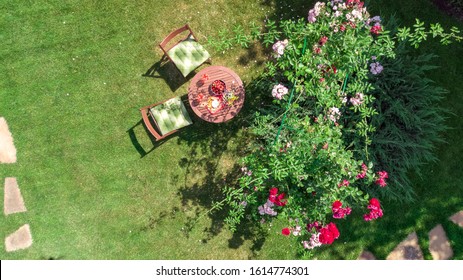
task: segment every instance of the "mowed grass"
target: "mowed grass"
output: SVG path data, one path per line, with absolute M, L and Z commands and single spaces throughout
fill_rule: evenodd
M 439 85 L 449 91 L 442 102 L 442 106 L 451 111 L 446 123 L 450 128 L 443 136 L 446 143 L 437 145 L 436 153 L 439 161 L 424 166 L 422 176 L 412 175 L 416 193 L 415 202 L 406 205 L 393 202 L 384 203 L 384 217 L 380 220 L 367 224 L 361 220 L 361 213 L 353 213 L 357 215 L 341 224 L 344 234 L 339 241 L 347 243 L 340 246 L 334 246 L 322 252 L 322 257 L 328 259 L 335 259 L 356 258 L 360 252 L 359 247 L 372 251 L 379 259 L 385 259 L 390 252 L 411 232 L 416 231 L 425 259 L 432 259 L 429 249 L 429 231 L 441 223 L 450 241 L 454 254 L 454 259 L 463 260 L 463 229 L 448 220 L 451 215 L 463 209 L 463 168 L 459 160 L 463 154 L 463 146 L 461 142 L 463 135 L 463 80 L 458 77 L 463 69 L 463 46 L 461 42 L 447 46 L 441 46 L 437 40 L 429 39 L 415 52 L 420 53 L 432 52 L 440 57 L 433 62 L 441 68 L 427 74 Z M 457 26 L 462 31 L 463 25 L 439 10 L 429 1 L 384 1 L 370 1 L 370 11 L 372 15 L 380 14 L 386 19 L 391 16 L 395 16 L 404 26 L 412 26 L 416 17 L 428 24 L 439 22 L 448 30 L 453 26 Z
M 1 66 L 0 113 L 7 120 L 18 151 L 18 163 L 0 166 L 0 181 L 7 177 L 17 177 L 28 212 L 0 217 L 0 236 L 4 237 L 26 223 L 30 223 L 34 243 L 30 249 L 9 253 L 0 247 L 0 259 L 295 259 L 297 242 L 279 234 L 286 221 L 276 221 L 272 227 L 259 230 L 247 223 L 234 235 L 223 224 L 224 212 L 207 213 L 213 202 L 222 199 L 221 190 L 225 184 L 234 182 L 237 163 L 247 139 L 243 126 L 255 108 L 256 92 L 246 94 L 246 106 L 237 118 L 226 124 L 210 124 L 195 118 L 195 123 L 164 143 L 154 145 L 142 125 L 138 108 L 176 96 L 186 96 L 188 86 L 169 64 L 158 68 L 162 54 L 157 44 L 172 30 L 188 22 L 203 43 L 223 29 L 231 29 L 235 23 L 246 26 L 252 20 L 258 22 L 267 17 L 275 19 L 305 16 L 314 1 L 223 1 L 174 1 L 159 0 L 134 2 L 120 1 L 3 1 L 0 5 L 2 13 L 0 35 L 4 46 L 0 51 Z M 462 153 L 463 82 L 459 78 L 463 58 L 461 45 L 442 47 L 434 43 L 426 43 L 422 51 L 433 51 L 442 57 L 437 63 L 443 70 L 429 74 L 442 86 L 450 91 L 443 104 L 453 112 L 447 123 L 453 128 L 444 135 L 447 143 L 439 146 L 438 155 L 440 161 L 426 166 L 423 179 L 416 177 L 417 202 L 406 206 L 385 202 L 385 217 L 373 223 L 364 223 L 359 212 L 342 224 L 340 240 L 316 256 L 327 259 L 355 259 L 364 247 L 383 259 L 410 231 L 417 230 L 423 249 L 427 248 L 427 232 L 438 223 L 442 222 L 451 240 L 456 259 L 463 259 L 463 234 L 461 229 L 446 220 L 450 215 L 463 208 L 462 173 L 459 157 Z M 438 20 L 446 26 L 461 25 L 442 14 L 424 0 L 396 1 L 376 1 L 371 5 L 374 11 L 382 11 L 386 16 L 396 12 L 406 25 L 416 16 L 428 22 Z M 215 65 L 225 65 L 238 73 L 248 85 L 261 69 L 263 58 L 258 47 L 251 50 L 235 49 L 222 55 L 209 48 Z
M 161 69 L 162 79 L 142 76 L 163 56 L 157 44 L 172 30 L 186 23 L 190 24 L 201 41 L 206 43 L 206 35 L 224 27 L 224 21 L 245 23 L 251 19 L 260 20 L 264 13 L 258 4 L 239 3 L 241 7 L 256 6 L 257 13 L 239 14 L 240 9 L 223 0 L 211 6 L 208 1 L 152 1 L 127 3 L 123 1 L 26 2 L 4 1 L 2 5 L 2 38 L 5 46 L 1 49 L 2 78 L 0 112 L 8 121 L 18 153 L 18 163 L 11 165 L 1 165 L 0 178 L 17 177 L 29 212 L 0 218 L 3 237 L 25 223 L 30 223 L 34 244 L 30 249 L 8 254 L 2 249 L 0 255 L 2 259 L 16 258 L 111 259 L 149 259 L 230 258 L 243 259 L 248 257 L 249 248 L 229 249 L 230 232 L 225 231 L 207 240 L 202 231 L 212 223 L 207 217 L 200 220 L 190 232 L 182 227 L 211 203 L 197 197 L 201 195 L 210 199 L 209 191 L 214 190 L 218 196 L 217 182 L 207 179 L 212 176 L 222 179 L 222 172 L 233 165 L 237 158 L 233 153 L 233 142 L 227 151 L 228 142 L 238 133 L 238 124 L 212 125 L 195 118 L 195 124 L 143 157 L 137 151 L 128 130 L 132 128 L 139 144 L 148 151 L 154 146 L 141 124 L 138 108 L 175 96 L 187 94 L 187 85 L 169 65 Z M 250 76 L 245 68 L 236 62 L 237 52 L 226 56 L 213 54 L 215 64 L 227 65 L 245 78 Z M 183 84 L 173 92 L 171 84 Z M 188 193 L 195 186 L 196 192 Z

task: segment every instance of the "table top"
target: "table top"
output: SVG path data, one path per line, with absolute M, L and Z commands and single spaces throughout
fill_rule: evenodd
M 203 69 L 196 74 L 191 81 L 188 91 L 188 97 L 191 107 L 197 116 L 206 121 L 216 123 L 225 122 L 236 116 L 244 104 L 245 92 L 242 82 L 238 75 L 228 68 L 221 66 L 210 66 Z M 210 97 L 214 95 L 211 89 L 211 83 L 216 80 L 220 80 L 224 81 L 227 89 L 233 91 L 237 98 L 230 106 L 225 100 L 221 109 L 216 112 L 211 112 L 208 108 L 208 102 Z M 205 74 L 209 77 L 205 82 L 202 78 Z

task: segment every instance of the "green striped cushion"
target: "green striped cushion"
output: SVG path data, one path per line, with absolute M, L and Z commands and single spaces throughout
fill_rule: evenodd
M 157 106 L 150 109 L 152 115 L 155 119 L 159 129 L 162 135 L 166 134 L 172 131 L 186 126 L 192 124 L 192 122 L 180 97 L 175 97 Z
M 192 38 L 188 38 L 178 44 L 168 51 L 169 56 L 183 75 L 185 77 L 191 72 L 207 60 L 210 56 L 208 52 L 196 41 Z

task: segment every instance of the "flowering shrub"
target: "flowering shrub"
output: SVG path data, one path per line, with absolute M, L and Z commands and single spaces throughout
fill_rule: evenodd
M 341 219 L 350 214 L 351 212 L 351 208 L 349 207 L 341 208 L 343 203 L 338 200 L 336 200 L 333 204 L 332 206 L 333 218 L 337 219 Z
M 375 75 L 376 75 L 380 74 L 383 70 L 383 66 L 378 62 L 374 62 L 370 64 L 370 72 Z
M 378 197 L 370 198 L 370 194 L 387 187 L 388 171 L 376 169 L 370 157 L 369 148 L 372 144 L 371 135 L 377 130 L 370 121 L 378 113 L 374 105 L 375 98 L 371 93 L 373 86 L 370 79 L 380 79 L 384 68 L 381 62 L 395 57 L 395 40 L 408 40 L 416 47 L 424 38 L 421 23 L 417 23 L 418 31 L 414 33 L 401 28 L 396 38 L 392 37 L 383 25 L 380 16 L 371 17 L 361 0 L 333 0 L 326 3 L 318 2 L 308 13 L 307 19 L 283 21 L 277 26 L 275 22 L 267 21 L 266 32 L 253 31 L 252 37 L 238 36 L 239 40 L 258 38 L 268 46 L 272 44 L 274 53 L 266 65 L 266 70 L 262 77 L 260 92 L 271 100 L 268 105 L 257 113 L 251 129 L 255 136 L 249 155 L 242 159 L 243 175 L 239 181 L 240 188 L 227 188 L 225 201 L 231 208 L 226 221 L 234 230 L 246 213 L 254 220 L 264 223 L 276 217 L 288 220 L 287 225 L 280 234 L 299 238 L 302 248 L 310 250 L 334 242 L 342 235 L 333 220 L 346 219 L 357 207 L 364 215 L 364 221 L 376 220 L 384 215 Z M 454 29 L 450 35 L 439 29 L 435 34 L 451 39 L 460 40 Z M 248 45 L 243 41 L 238 41 L 243 45 Z
M 432 63 L 437 57 L 431 54 L 411 55 L 410 50 L 404 43 L 400 43 L 395 50 L 397 58 L 381 61 L 384 69 L 380 75 L 371 77 L 375 88 L 371 93 L 376 98 L 373 105 L 378 110 L 378 114 L 372 118 L 372 125 L 379 128 L 371 136 L 372 143 L 369 147 L 370 158 L 375 164 L 377 170 L 388 170 L 386 182 L 387 187 L 374 188 L 378 193 L 371 193 L 372 196 L 403 202 L 409 202 L 415 198 L 414 193 L 415 183 L 410 181 L 410 174 L 421 174 L 421 169 L 425 163 L 437 160 L 435 153 L 436 144 L 444 141 L 442 132 L 448 129 L 445 119 L 450 113 L 441 106 L 441 102 L 448 92 L 440 87 L 425 74 L 437 68 Z
M 370 210 L 370 213 L 364 215 L 364 220 L 366 221 L 370 221 L 378 218 L 383 216 L 383 214 L 380 203 L 377 198 L 373 198 L 369 201 L 369 205 L 366 208 Z

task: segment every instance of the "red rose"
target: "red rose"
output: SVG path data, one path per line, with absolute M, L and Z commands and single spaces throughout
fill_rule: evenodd
M 380 178 L 376 180 L 375 183 L 381 187 L 386 187 L 387 185 L 387 184 L 384 178 Z
M 365 178 L 366 174 L 368 170 L 368 167 L 364 164 L 366 163 L 362 163 L 361 168 L 362 168 L 362 172 L 357 175 L 356 177 L 357 179 L 361 179 Z
M 282 193 L 278 194 L 278 189 L 275 187 L 270 189 L 269 194 L 268 200 L 278 206 L 285 206 L 287 202 L 288 201 L 284 200 L 285 197 L 285 193 Z
M 373 212 L 368 213 L 370 214 L 365 214 L 363 217 L 365 221 L 370 221 L 375 219 L 374 214 Z
M 344 209 L 340 208 L 341 209 L 333 209 L 333 218 L 337 219 L 341 219 L 345 217 Z
M 278 192 L 278 188 L 274 187 L 272 188 L 271 188 L 269 192 L 270 194 L 271 195 L 276 196 Z
M 286 236 L 290 235 L 291 232 L 289 228 L 283 228 L 282 230 L 282 234 Z
M 388 177 L 388 173 L 385 171 L 380 171 L 376 173 L 378 174 L 380 178 L 385 179 L 389 178 Z
M 341 208 L 343 203 L 338 200 L 332 204 L 332 206 L 333 218 L 337 219 L 341 219 L 350 214 L 351 210 L 349 207 L 343 208 Z
M 327 227 L 328 227 L 328 228 L 332 233 L 335 239 L 337 239 L 340 235 L 340 234 L 336 226 L 332 221 L 331 223 L 329 223 Z
M 380 178 L 376 180 L 375 183 L 380 186 L 383 187 L 387 186 L 386 180 L 388 177 L 388 173 L 385 171 L 381 171 L 377 172 L 377 173 L 379 177 Z
M 276 196 L 278 192 L 278 189 L 276 187 L 272 187 L 274 188 L 271 188 L 269 192 L 269 196 L 268 199 L 272 202 L 274 203 L 276 200 Z
M 363 162 L 361 166 L 362 170 L 362 171 L 366 172 L 368 169 L 367 165 L 364 163 Z
M 332 204 L 332 208 L 334 209 L 338 209 L 342 207 L 342 202 L 341 202 L 338 200 L 337 200 Z
M 338 187 L 347 186 L 345 187 L 349 186 L 350 182 L 349 181 L 344 179 L 341 183 L 338 184 Z
M 317 222 L 319 221 L 315 221 L 315 222 L 308 224 L 307 225 L 307 231 L 309 231 L 309 232 L 313 229 L 311 228 L 315 228 L 317 232 L 321 229 L 321 225 Z

